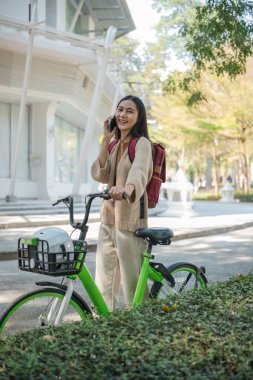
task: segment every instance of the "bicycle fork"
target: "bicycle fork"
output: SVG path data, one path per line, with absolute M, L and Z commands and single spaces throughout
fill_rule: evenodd
M 50 325 L 59 326 L 66 311 L 72 296 L 74 289 L 74 281 L 68 278 L 67 283 L 67 288 L 66 293 L 63 299 L 54 299 L 51 305 L 48 313 L 46 317 L 46 320 L 41 314 L 40 319 L 41 323 L 45 323 L 46 325 Z

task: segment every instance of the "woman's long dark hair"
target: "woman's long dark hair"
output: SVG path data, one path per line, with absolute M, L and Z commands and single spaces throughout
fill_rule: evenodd
M 141 99 L 135 96 L 131 95 L 126 96 L 120 100 L 117 106 L 118 109 L 118 107 L 122 101 L 126 100 L 130 100 L 134 102 L 137 108 L 138 114 L 137 122 L 131 130 L 129 134 L 133 137 L 139 137 L 143 136 L 149 139 L 147 124 L 146 110 L 144 105 Z M 119 128 L 116 127 L 116 131 L 115 132 L 116 138 L 120 138 L 121 137 L 121 133 L 119 129 Z

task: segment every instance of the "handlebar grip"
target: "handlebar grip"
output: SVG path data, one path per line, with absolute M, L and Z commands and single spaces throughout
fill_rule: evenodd
M 105 200 L 107 200 L 111 199 L 111 196 L 109 194 L 109 189 L 104 190 L 101 194 L 101 198 Z
M 70 196 L 68 196 L 62 199 L 57 200 L 56 202 L 51 205 L 54 206 L 60 203 L 61 202 L 69 202 L 70 200 Z
M 105 193 L 104 191 L 102 198 L 105 200 L 111 199 L 111 197 L 109 193 L 108 194 L 108 189 Z M 125 192 L 123 192 L 123 199 L 127 199 L 128 197 L 127 193 Z

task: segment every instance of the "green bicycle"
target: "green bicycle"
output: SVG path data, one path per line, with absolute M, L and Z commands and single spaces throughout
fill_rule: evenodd
M 74 229 L 80 230 L 79 240 L 72 240 L 64 230 L 52 227 L 42 229 L 29 238 L 20 238 L 18 244 L 18 262 L 20 270 L 39 273 L 55 277 L 63 276 L 62 284 L 49 281 L 36 282 L 39 288 L 23 295 L 13 302 L 0 319 L 0 333 L 6 335 L 36 327 L 43 328 L 51 326 L 57 326 L 63 323 L 85 320 L 89 314 L 95 313 L 101 316 L 106 316 L 110 313 L 107 306 L 92 277 L 85 262 L 85 258 L 87 251 L 87 244 L 85 240 L 88 229 L 88 220 L 92 201 L 96 198 L 109 199 L 109 194 L 106 191 L 87 195 L 85 203 L 85 214 L 82 222 L 75 222 L 73 217 L 74 211 L 73 198 L 69 196 L 56 202 L 53 206 L 62 202 L 68 207 L 70 223 Z M 179 262 L 167 267 L 160 263 L 153 261 L 152 246 L 157 245 L 169 245 L 173 236 L 173 231 L 168 228 L 158 228 L 143 228 L 135 231 L 135 235 L 146 240 L 148 244 L 147 251 L 143 253 L 144 257 L 133 301 L 132 307 L 136 307 L 144 302 L 147 285 L 149 289 L 149 297 L 154 298 L 165 298 L 168 294 L 175 293 L 179 294 L 190 289 L 205 288 L 207 284 L 204 267 L 199 268 L 194 264 L 183 262 Z M 79 278 L 93 306 L 89 306 L 86 301 L 74 290 L 75 283 Z

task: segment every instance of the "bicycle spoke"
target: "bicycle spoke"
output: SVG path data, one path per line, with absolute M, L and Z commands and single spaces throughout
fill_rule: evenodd
M 168 268 L 170 273 L 174 279 L 175 283 L 172 288 L 170 284 L 165 278 L 162 285 L 158 283 L 154 283 L 154 284 L 151 290 L 151 296 L 157 298 L 164 298 L 168 295 L 172 293 L 179 294 L 193 289 L 202 288 L 206 287 L 206 280 L 203 274 L 198 272 L 197 268 L 193 265 L 188 263 L 177 263 Z

